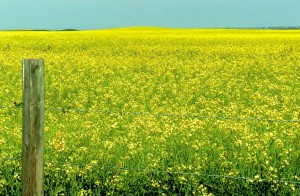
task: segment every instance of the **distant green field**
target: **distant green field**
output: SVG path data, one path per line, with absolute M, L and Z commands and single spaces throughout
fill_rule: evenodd
M 2 165 L 0 169 L 0 195 L 21 195 L 21 171 L 22 109 L 17 107 L 22 101 L 22 58 L 45 58 L 46 115 L 45 120 L 45 195 L 228 195 L 300 195 L 300 32 L 295 30 L 217 30 L 133 28 L 95 31 L 36 32 L 0 32 L 0 160 Z

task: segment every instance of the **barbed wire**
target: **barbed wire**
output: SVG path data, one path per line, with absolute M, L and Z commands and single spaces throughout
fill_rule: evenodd
M 14 161 L 23 160 L 20 158 L 2 158 L 2 160 L 1 158 L 2 162 L 10 161 Z
M 23 107 L 17 106 L 0 106 L 0 109 L 20 109 Z
M 60 107 L 56 108 L 50 107 L 46 107 L 46 109 L 64 112 L 73 111 L 77 112 L 90 113 L 88 112 L 97 113 L 111 114 L 124 115 L 149 115 L 163 117 L 179 117 L 186 118 L 209 119 L 233 120 L 240 121 L 256 121 L 279 122 L 290 122 L 299 123 L 300 120 L 296 120 L 290 119 L 286 120 L 262 118 L 244 118 L 228 116 L 210 116 L 187 114 L 183 114 L 161 113 L 139 112 L 118 111 L 106 110 L 92 110 L 88 109 L 68 108 L 64 108 Z M 174 174 L 187 175 L 191 175 L 209 177 L 226 178 L 237 179 L 241 179 L 250 181 L 271 182 L 283 183 L 296 184 L 300 184 L 300 182 L 296 181 L 283 181 L 279 180 L 259 179 L 241 176 L 220 175 L 216 174 L 201 174 L 188 172 L 176 171 L 168 171 L 149 169 L 136 168 L 124 167 L 120 167 L 120 170 L 139 171 L 147 172 L 164 173 Z M 78 163 L 70 162 L 49 162 L 47 163 L 58 164 L 84 165 L 100 166 L 101 165 L 95 164 Z M 20 158 L 5 158 L 1 161 L 14 161 L 21 160 Z M 15 106 L 0 106 L 0 108 L 6 109 L 7 108 L 11 108 L 18 109 L 23 107 Z M 115 166 L 110 166 L 108 165 L 103 168 L 115 168 Z
M 224 116 L 212 116 L 206 115 L 186 114 L 164 113 L 153 113 L 149 112 L 133 111 L 122 111 L 102 110 L 86 109 L 72 108 L 68 107 L 66 108 L 60 107 L 54 108 L 56 107 L 45 107 L 46 110 L 60 111 L 64 113 L 71 111 L 86 113 L 100 113 L 107 114 L 128 115 L 141 115 L 146 116 L 146 115 L 150 116 L 165 117 L 177 117 L 181 118 L 200 119 L 212 119 L 223 120 L 244 121 L 262 121 L 271 122 L 292 123 L 300 123 L 300 119 L 280 119 L 262 118 L 250 117 L 242 118 L 244 117 Z M 0 106 L 0 109 L 18 109 L 22 108 L 22 106 Z
M 238 179 L 243 180 L 251 181 L 268 182 L 274 182 L 284 184 L 284 183 L 293 184 L 300 184 L 300 181 L 292 181 L 286 180 L 288 181 L 278 180 L 274 180 L 258 178 L 253 178 L 242 176 L 221 175 L 217 174 L 207 174 L 191 172 L 175 171 L 170 171 L 151 169 L 138 168 L 126 167 L 121 167 L 118 169 L 122 170 L 146 172 L 159 173 L 165 173 L 172 174 L 177 175 L 175 174 L 182 175 L 189 175 L 198 176 L 209 177 L 224 178 L 228 178 L 238 180 Z M 46 162 L 49 163 L 61 165 L 70 165 L 91 166 L 95 167 L 112 168 L 116 168 L 116 166 L 110 165 L 104 165 L 88 163 L 74 162 Z
M 122 111 L 102 110 L 92 110 L 88 109 L 68 108 L 63 108 L 59 107 L 57 108 L 50 107 L 45 109 L 60 111 L 65 112 L 72 111 L 86 113 L 101 113 L 108 114 L 129 115 L 148 115 L 162 117 L 179 117 L 184 118 L 205 119 L 217 119 L 224 120 L 245 121 L 264 121 L 271 122 L 300 123 L 300 119 L 277 119 L 261 118 L 257 118 L 251 117 L 247 118 L 228 116 L 211 116 L 205 115 L 185 114 L 164 113 L 156 113 L 144 112 L 136 111 L 132 112 L 126 111 Z
M 274 180 L 259 178 L 254 178 L 243 176 L 222 175 L 218 174 L 207 174 L 192 172 L 174 171 L 170 171 L 151 169 L 138 168 L 130 167 L 121 167 L 118 169 L 125 171 L 134 171 L 154 173 L 166 173 L 176 175 L 186 175 L 199 176 L 208 177 L 223 178 L 227 178 L 237 180 L 257 181 L 260 182 L 274 182 L 282 184 L 293 184 L 300 185 L 300 181 L 282 180 L 276 179 L 278 180 Z M 46 164 L 65 165 L 73 165 L 88 166 L 108 168 L 116 168 L 116 166 L 110 165 L 103 165 L 91 163 L 75 162 L 66 162 L 60 161 L 56 162 L 50 161 L 48 161 L 44 163 Z M 4 162 L 9 161 L 19 161 L 23 159 L 19 158 L 5 158 L 1 160 Z

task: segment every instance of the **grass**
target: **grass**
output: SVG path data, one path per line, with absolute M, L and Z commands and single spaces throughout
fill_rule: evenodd
M 298 31 L 229 30 L 185 30 L 148 28 L 132 29 L 123 29 L 92 31 L 46 32 L 0 32 L 0 70 L 1 74 L 0 87 L 0 104 L 13 108 L 0 108 L 0 158 L 20 158 L 21 150 L 21 109 L 14 107 L 22 101 L 22 58 L 44 58 L 46 65 L 45 71 L 46 91 L 45 142 L 45 195 L 99 195 L 103 194 L 124 195 L 209 195 L 243 194 L 254 195 L 299 195 L 299 185 L 283 181 L 300 181 L 299 159 L 300 149 L 299 125 L 300 87 L 300 46 Z M 21 190 L 21 160 L 3 160 L 0 172 L 0 194 L 8 194 L 19 195 Z M 168 113 L 184 115 L 175 116 L 159 115 Z M 267 121 L 258 119 L 275 119 L 280 121 Z M 213 118 L 202 118 L 198 116 L 209 116 Z M 295 122 L 284 122 L 284 120 L 295 120 Z M 235 177 L 250 177 L 245 179 Z

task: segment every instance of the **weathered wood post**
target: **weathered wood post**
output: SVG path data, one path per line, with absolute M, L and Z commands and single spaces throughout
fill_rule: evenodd
M 23 110 L 22 143 L 22 175 L 23 191 L 22 189 L 23 196 L 43 195 L 43 165 L 44 143 L 44 63 L 43 59 L 23 59 Z

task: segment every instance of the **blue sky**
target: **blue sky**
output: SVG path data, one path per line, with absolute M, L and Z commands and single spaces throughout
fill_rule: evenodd
M 300 26 L 300 0 L 0 0 L 0 29 L 65 29 L 69 28 L 82 29 L 97 29 L 134 26 L 156 26 L 167 27 L 190 28 L 207 28 L 230 27 L 254 27 L 277 26 Z

